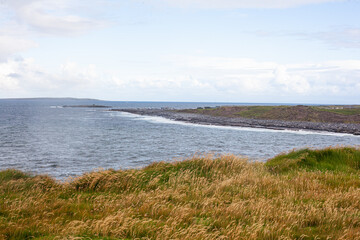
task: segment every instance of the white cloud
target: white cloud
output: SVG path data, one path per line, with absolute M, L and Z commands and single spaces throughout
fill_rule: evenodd
M 122 100 L 174 100 L 191 101 L 195 100 L 204 101 L 240 101 L 275 102 L 279 101 L 296 102 L 320 102 L 328 101 L 337 102 L 360 103 L 360 60 L 354 60 L 299 64 L 281 64 L 273 62 L 261 62 L 249 59 L 225 58 L 190 56 L 174 56 L 167 61 L 172 67 L 157 73 L 144 70 L 124 73 L 120 72 L 115 73 L 103 72 L 93 65 L 82 66 L 76 63 L 68 62 L 61 65 L 56 72 L 50 73 L 36 64 L 33 59 L 13 60 L 0 64 L 0 92 L 2 97 L 23 96 L 59 96 L 92 97 L 105 99 Z
M 327 44 L 333 48 L 360 48 L 360 28 L 338 27 L 334 29 L 325 30 L 320 32 L 291 33 L 291 34 L 284 33 L 283 35 L 286 35 L 305 38 L 305 40 L 312 39 L 321 41 Z M 268 35 L 273 35 L 275 34 L 268 33 Z
M 17 77 L 16 79 L 17 74 L 16 67 L 14 63 L 15 62 L 10 63 L 6 63 L 8 64 L 0 63 L 0 90 L 8 91 L 10 90 L 14 90 L 18 88 L 19 88 L 19 83 Z
M 64 87 L 74 88 L 75 87 L 89 88 L 90 87 L 96 87 L 96 85 L 101 79 L 101 78 L 95 65 L 91 64 L 84 67 L 80 66 L 74 62 L 66 62 L 60 66 L 60 71 L 55 78 L 57 79 L 57 85 Z
M 75 63 L 66 63 L 60 66 L 58 71 L 55 73 L 50 73 L 45 70 L 36 64 L 34 60 L 29 58 L 29 59 L 8 60 L 7 62 L 0 63 L 0 96 L 2 97 L 31 96 L 31 94 L 35 94 L 35 96 L 39 94 L 47 96 L 62 96 L 67 95 L 67 93 L 73 94 L 77 92 L 86 91 L 93 89 L 97 90 L 102 85 L 101 80 L 98 75 L 95 66 L 91 65 L 85 66 L 80 66 Z M 22 95 L 15 95 L 20 93 Z
M 280 86 L 280 89 L 286 92 L 292 92 L 298 94 L 304 94 L 308 93 L 311 89 L 310 83 L 308 82 L 304 76 L 289 73 L 284 65 L 279 65 L 275 70 L 274 74 L 275 76 L 275 87 L 276 85 Z
M 240 68 L 244 70 L 260 69 L 265 70 L 273 69 L 277 65 L 272 62 L 259 62 L 253 59 L 247 58 L 238 58 L 216 57 L 208 57 L 186 56 L 172 56 L 174 64 L 178 64 L 182 65 L 186 67 L 199 68 L 209 68 L 219 70 L 229 70 L 236 69 Z
M 79 12 L 82 6 L 78 4 L 74 4 L 73 1 L 65 0 L 13 0 L 4 2 L 5 6 L 7 6 L 7 11 L 13 13 L 13 18 L 20 25 L 25 25 L 35 31 L 43 33 L 60 35 L 67 34 L 78 34 L 101 25 L 104 24 L 100 21 L 81 16 L 77 13 L 71 13 L 74 12 Z
M 12 36 L 4 36 L 0 35 L 0 62 L 5 61 L 6 59 L 14 54 L 32 47 L 35 47 L 36 45 L 35 43 L 29 40 L 19 38 Z
M 35 64 L 33 59 L 16 59 L 14 60 L 10 60 L 6 62 L 0 63 L 0 91 L 4 91 L 3 95 L 6 95 L 18 92 L 27 91 L 31 91 L 46 90 L 53 89 L 53 84 L 47 73 L 42 72 L 41 68 Z
M 313 37 L 323 41 L 335 47 L 346 48 L 360 48 L 360 29 L 358 28 L 342 28 L 344 29 L 340 29 L 331 31 L 327 31 L 310 34 L 310 36 L 314 36 Z
M 273 62 L 261 62 L 250 59 L 227 58 L 185 57 L 173 57 L 173 61 L 179 61 L 178 64 L 184 72 L 190 72 L 196 78 L 203 79 L 203 85 L 212 86 L 220 92 L 227 93 L 236 93 L 246 95 L 270 95 L 275 97 L 283 95 L 291 96 L 300 98 L 313 97 L 330 96 L 339 98 L 340 96 L 353 97 L 353 101 L 360 102 L 360 90 L 359 86 L 360 72 L 360 60 L 332 61 L 316 63 L 294 64 L 281 64 Z
M 283 36 L 297 38 L 303 40 L 314 40 L 321 41 L 326 44 L 333 48 L 360 48 L 360 28 L 354 27 L 350 28 L 350 27 L 339 26 L 335 28 L 325 29 L 323 31 L 313 32 L 302 32 L 282 31 L 274 32 L 262 30 L 251 31 L 247 31 L 247 33 L 254 35 L 261 38 L 268 37 L 285 37 Z
M 346 0 L 285 0 L 287 1 L 281 0 L 149 0 L 152 2 L 158 4 L 166 3 L 171 6 L 177 7 L 188 8 L 225 8 L 229 9 L 240 8 L 286 8 L 295 7 L 303 5 L 324 3 L 329 2 L 341 2 Z
M 61 0 L 12 0 L 10 1 L 0 1 L 0 62 L 5 61 L 11 56 L 38 45 L 29 39 L 40 34 L 47 34 L 59 36 L 81 34 L 92 29 L 104 26 L 104 21 L 85 16 L 90 12 L 87 4 L 92 5 L 92 8 L 102 8 L 98 0 L 92 0 L 91 3 L 83 1 L 79 1 Z M 84 14 L 82 8 L 87 8 Z

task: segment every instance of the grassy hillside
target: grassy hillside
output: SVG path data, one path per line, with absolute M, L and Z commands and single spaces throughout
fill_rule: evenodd
M 195 113 L 215 116 L 234 117 L 240 117 L 256 119 L 270 119 L 275 120 L 298 121 L 321 122 L 348 123 L 360 123 L 360 106 L 355 105 L 350 107 L 348 106 L 305 106 L 299 105 L 297 106 L 224 106 L 215 108 L 199 109 L 194 109 L 178 110 L 181 112 Z
M 245 159 L 230 155 L 217 157 L 211 156 L 201 156 L 175 163 L 154 163 L 142 169 L 120 171 L 110 170 L 88 173 L 66 183 L 59 183 L 46 176 L 34 176 L 15 170 L 0 171 L 0 239 L 177 239 L 360 239 L 360 148 L 330 148 L 321 150 L 302 150 L 280 155 L 265 163 L 250 163 Z
M 341 148 L 330 148 L 319 150 L 301 149 L 303 150 L 294 151 L 287 154 L 282 154 L 274 158 L 267 161 L 265 165 L 273 172 L 285 172 L 293 170 L 297 171 L 300 169 L 312 170 L 329 171 L 334 171 L 358 174 L 360 170 L 360 153 L 359 149 L 347 147 Z

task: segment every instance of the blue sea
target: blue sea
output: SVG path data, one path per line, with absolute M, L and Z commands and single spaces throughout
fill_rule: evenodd
M 258 161 L 264 161 L 280 153 L 305 147 L 320 148 L 328 146 L 347 145 L 360 146 L 360 137 L 347 134 L 325 133 L 306 131 L 284 131 L 233 127 L 207 126 L 173 121 L 158 117 L 141 116 L 122 112 L 112 112 L 107 109 L 83 108 L 64 108 L 63 105 L 85 105 L 98 104 L 111 106 L 115 108 L 192 108 L 208 106 L 233 105 L 250 105 L 238 103 L 191 103 L 169 102 L 114 102 L 91 100 L 59 99 L 14 99 L 8 100 L 2 99 L 0 103 L 0 170 L 11 168 L 18 169 L 36 174 L 47 174 L 58 179 L 63 179 L 99 169 L 116 169 L 139 168 L 157 161 L 171 161 L 183 159 L 198 154 L 206 153 L 223 154 L 230 153 L 246 156 L 251 160 Z

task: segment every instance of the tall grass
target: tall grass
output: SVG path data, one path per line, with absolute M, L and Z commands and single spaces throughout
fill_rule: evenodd
M 336 148 L 334 149 L 296 151 L 276 157 L 267 163 L 250 163 L 246 159 L 231 155 L 219 156 L 198 156 L 184 161 L 169 163 L 154 163 L 140 170 L 110 170 L 87 173 L 66 183 L 59 183 L 46 176 L 31 176 L 15 170 L 0 171 L 0 239 L 360 239 L 360 171 L 358 166 L 360 150 L 355 148 Z M 333 165 L 345 165 L 341 167 L 329 167 L 323 162 L 329 162 Z M 348 157 L 339 158 L 343 154 Z
M 297 170 L 300 168 L 311 170 L 315 170 L 326 171 L 326 170 L 341 171 L 351 173 L 357 173 L 360 169 L 360 153 L 359 149 L 355 148 L 347 147 L 341 148 L 329 148 L 317 150 L 308 149 L 304 149 L 296 151 L 293 151 L 287 154 L 282 154 L 274 158 L 267 161 L 266 166 L 270 168 L 272 171 L 281 172 L 285 172 L 291 170 Z

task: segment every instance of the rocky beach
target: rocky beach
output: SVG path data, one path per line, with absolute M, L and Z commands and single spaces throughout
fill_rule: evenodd
M 140 108 L 136 109 L 112 109 L 109 111 L 118 111 L 141 115 L 154 116 L 158 116 L 177 121 L 206 125 L 227 126 L 243 127 L 258 128 L 262 128 L 278 130 L 301 130 L 320 131 L 351 134 L 356 135 L 360 135 L 360 124 L 339 123 L 325 122 L 288 121 L 276 120 L 253 119 L 240 117 L 232 117 L 214 116 L 201 114 L 180 112 L 172 109 L 157 109 Z

